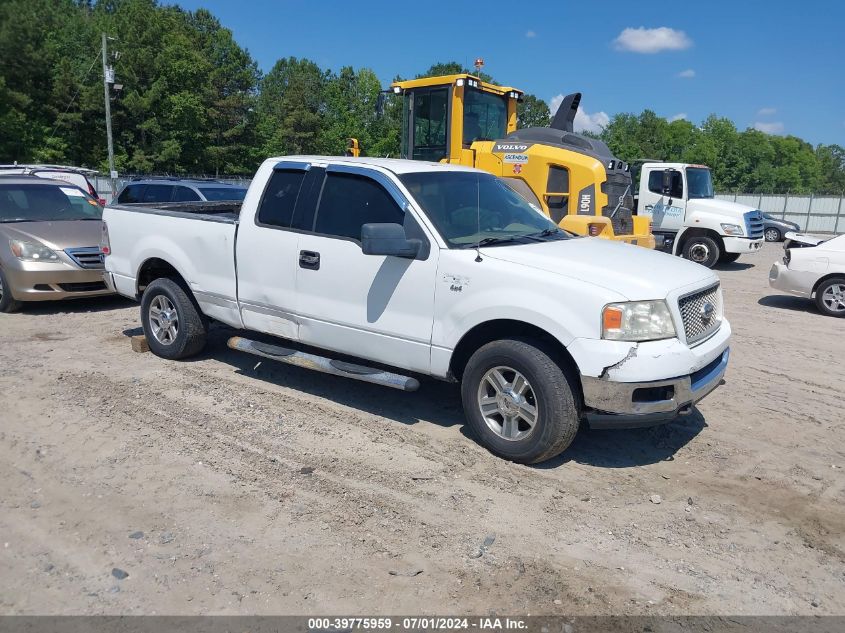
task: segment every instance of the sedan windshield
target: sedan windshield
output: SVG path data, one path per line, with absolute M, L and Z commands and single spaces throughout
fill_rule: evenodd
M 539 209 L 517 194 L 501 180 L 489 174 L 455 171 L 432 171 L 404 174 L 399 178 L 421 206 L 450 247 L 458 248 L 513 243 L 527 243 L 569 238 L 568 234 L 561 230 Z
M 231 187 L 199 187 L 200 191 L 208 201 L 242 201 L 246 195 L 247 189 L 245 188 Z
M 714 192 L 710 170 L 706 168 L 686 168 L 688 183 L 688 197 L 691 199 L 714 198 Z
M 89 220 L 101 220 L 103 210 L 95 199 L 81 189 L 73 185 L 60 186 L 52 184 L 30 184 L 0 183 L 0 222 L 27 222 Z

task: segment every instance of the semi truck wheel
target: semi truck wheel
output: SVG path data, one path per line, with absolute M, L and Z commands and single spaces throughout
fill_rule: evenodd
M 816 290 L 815 301 L 818 308 L 825 315 L 836 317 L 845 317 L 845 277 L 834 277 L 823 282 Z
M 566 371 L 536 341 L 517 339 L 506 339 L 488 343 L 476 351 L 469 360 L 463 374 L 461 389 L 464 410 L 470 427 L 482 445 L 498 456 L 515 462 L 527 464 L 540 462 L 556 456 L 569 446 L 577 433 L 580 419 L 573 384 Z
M 12 296 L 10 287 L 3 273 L 2 269 L 0 269 L 0 313 L 11 313 L 20 309 L 21 303 L 15 300 Z
M 719 260 L 721 255 L 721 249 L 715 240 L 707 236 L 696 236 L 690 238 L 684 243 L 683 252 L 683 257 L 689 260 L 705 266 L 709 268 L 713 268 Z
M 198 354 L 204 347 L 206 342 L 207 328 L 205 320 L 191 297 L 182 285 L 169 278 L 161 278 L 152 282 L 144 292 L 141 303 L 141 320 L 146 339 L 152 352 L 163 358 L 174 360 L 186 358 Z

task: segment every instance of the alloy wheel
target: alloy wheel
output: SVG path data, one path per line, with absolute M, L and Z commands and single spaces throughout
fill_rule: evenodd
M 175 305 L 171 302 L 169 298 L 163 295 L 158 295 L 152 300 L 149 310 L 149 320 L 153 336 L 157 341 L 163 345 L 170 345 L 174 343 L 179 331 L 179 317 Z
M 845 284 L 837 283 L 838 284 L 833 284 L 826 288 L 822 296 L 822 300 L 826 307 L 832 312 L 845 312 Z
M 488 371 L 480 382 L 477 399 L 480 412 L 487 425 L 497 436 L 510 441 L 522 440 L 532 432 L 538 420 L 539 408 L 533 388 L 524 375 L 511 367 L 499 366 Z

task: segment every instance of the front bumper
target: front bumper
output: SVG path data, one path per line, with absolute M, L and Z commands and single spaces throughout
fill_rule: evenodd
M 664 380 L 641 382 L 615 382 L 600 378 L 582 377 L 585 404 L 594 410 L 584 414 L 591 428 L 639 428 L 661 424 L 692 411 L 692 407 L 722 383 L 729 359 L 729 347 L 719 356 L 704 367 L 689 375 Z
M 17 300 L 27 302 L 47 301 L 98 296 L 112 294 L 103 280 L 103 271 L 99 269 L 79 269 L 63 263 L 15 262 L 11 265 L 4 266 L 4 273 L 7 278 L 12 297 Z
M 731 253 L 737 253 L 744 254 L 757 252 L 762 248 L 765 238 L 753 239 L 742 237 L 733 237 L 723 236 L 722 239 L 726 252 Z

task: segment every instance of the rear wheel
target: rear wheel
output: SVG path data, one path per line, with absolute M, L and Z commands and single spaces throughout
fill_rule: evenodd
M 776 228 L 771 227 L 766 229 L 764 234 L 766 242 L 777 242 L 781 241 L 782 237 L 781 232 Z
M 187 358 L 200 352 L 205 347 L 207 330 L 205 320 L 189 293 L 182 285 L 169 278 L 161 278 L 154 281 L 145 289 L 141 303 L 141 319 L 144 332 L 151 351 L 161 357 L 173 360 Z
M 845 317 L 845 277 L 836 277 L 822 282 L 816 291 L 815 301 L 818 308 L 825 315 L 837 317 Z
M 721 256 L 721 250 L 716 240 L 708 236 L 695 236 L 686 240 L 683 247 L 683 257 L 694 262 L 705 266 L 709 268 L 713 268 L 719 260 Z
M 470 427 L 483 445 L 496 455 L 520 463 L 535 463 L 549 459 L 559 454 L 571 444 L 579 428 L 579 416 L 574 387 L 566 371 L 534 340 L 506 339 L 488 343 L 475 352 L 467 363 L 462 380 L 462 397 L 464 410 Z
M 10 287 L 1 268 L 0 270 L 0 313 L 9 313 L 14 312 L 20 309 L 21 303 L 15 300 L 12 296 Z

